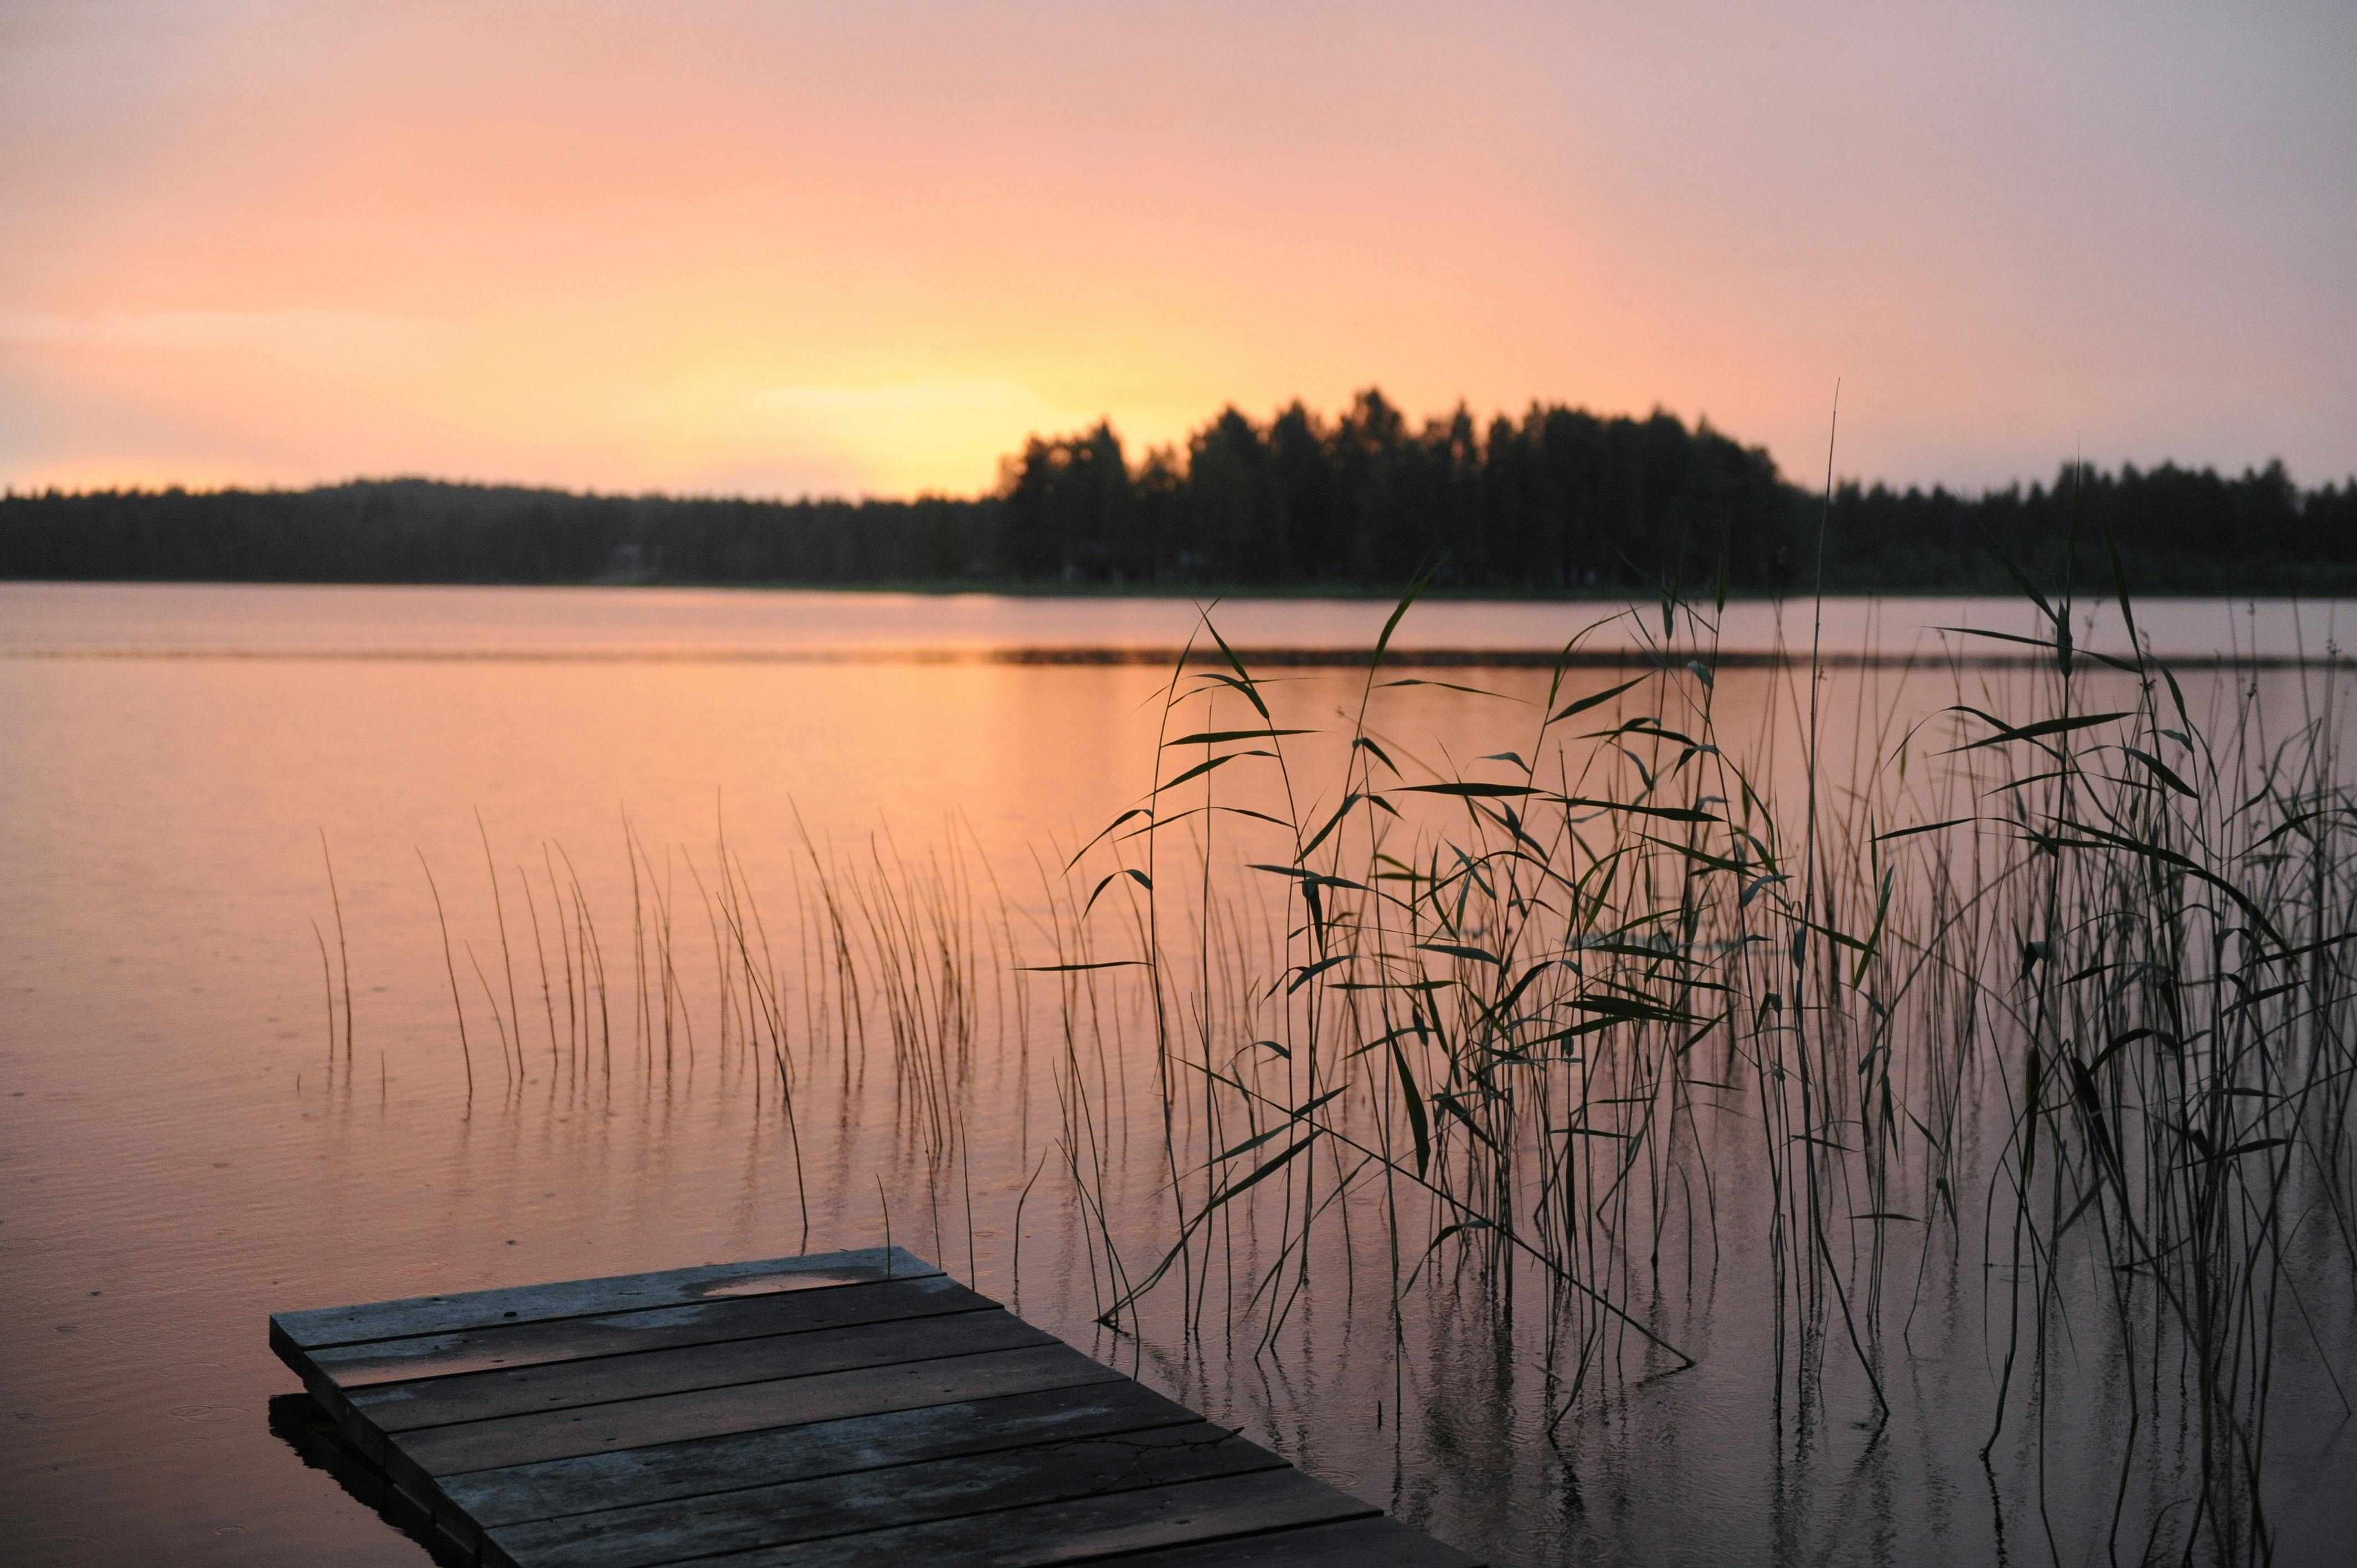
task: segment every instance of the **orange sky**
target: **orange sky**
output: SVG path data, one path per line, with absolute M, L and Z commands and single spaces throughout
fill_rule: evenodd
M 1225 401 L 1261 413 L 1296 394 L 1330 409 L 1372 382 L 1416 413 L 1552 401 L 1708 416 L 1803 476 L 1821 467 L 1827 401 L 1842 377 L 1844 472 L 1975 484 L 2050 471 L 2063 456 L 2244 464 L 2281 454 L 2310 482 L 2357 471 L 2357 27 L 2349 6 L 1323 5 L 369 4 L 325 0 L 15 0 L 0 12 L 0 480 L 11 485 L 281 483 L 402 472 L 591 487 L 772 492 L 974 490 L 1023 435 L 1111 415 L 1134 446 L 1175 440 Z

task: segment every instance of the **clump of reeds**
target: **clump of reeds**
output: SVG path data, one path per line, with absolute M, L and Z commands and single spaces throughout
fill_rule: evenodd
M 977 1036 L 1011 1043 L 1023 1073 L 1031 1004 L 1010 903 L 960 825 L 943 846 L 910 856 L 884 831 L 846 851 L 798 832 L 798 873 L 776 933 L 718 815 L 709 846 L 650 845 L 626 818 L 621 837 L 630 900 L 627 962 L 609 975 L 608 948 L 581 875 L 563 844 L 543 843 L 537 877 L 520 862 L 502 872 L 487 822 L 476 819 L 490 899 L 484 950 L 455 931 L 444 888 L 421 851 L 417 858 L 436 914 L 468 1102 L 478 1085 L 469 1014 L 489 1011 L 500 1048 L 502 1096 L 519 1101 L 527 1083 L 544 1079 L 551 1095 L 671 1097 L 690 1091 L 702 1067 L 726 1090 L 741 1087 L 783 1127 L 795 1175 L 802 1240 L 808 1240 L 812 1208 L 799 1108 L 807 1079 L 818 1073 L 845 1106 L 875 1090 L 871 1066 L 888 1069 L 892 1129 L 920 1155 L 940 1245 L 959 1208 L 974 1252 L 965 1125 Z M 545 1069 L 526 1059 L 529 1033 L 545 1034 Z M 528 918 L 511 931 L 504 912 L 519 893 Z M 470 1001 L 456 961 L 462 950 L 478 983 Z M 540 977 L 539 1008 L 517 977 Z M 328 971 L 330 1047 L 336 1025 L 332 971 Z M 528 929 L 532 947 L 519 956 L 515 944 Z
M 1943 1294 L 1977 1295 L 1992 1350 L 1985 1460 L 2009 1432 L 2045 1477 L 2045 1429 L 2062 1392 L 2105 1412 L 2115 1486 L 2105 1550 L 2233 1562 L 2265 1559 L 2273 1539 L 2263 1479 L 2281 1342 L 2340 1343 L 2357 1302 L 2357 1160 L 2352 1159 L 2357 810 L 2339 750 L 2335 678 L 2300 676 L 2296 721 L 2268 713 L 2248 671 L 2223 671 L 2205 709 L 2142 647 L 2125 590 L 2126 650 L 2093 654 L 2074 641 L 2080 601 L 2020 581 L 2040 630 L 1993 645 L 2003 664 L 1930 658 L 1886 693 L 1862 674 L 1830 746 L 1814 650 L 1731 704 L 1719 693 L 1716 621 L 1724 606 L 1664 587 L 1630 669 L 1599 671 L 1574 639 L 1540 688 L 1494 691 L 1398 675 L 1383 660 L 1414 592 L 1394 611 L 1352 699 L 1339 711 L 1249 667 L 1211 622 L 1163 688 L 1155 779 L 1143 800 L 1013 901 L 967 833 L 912 854 L 882 832 L 848 849 L 798 834 L 793 886 L 768 919 L 716 814 L 711 845 L 647 844 L 626 820 L 630 950 L 613 972 L 581 878 L 561 845 L 541 849 L 549 921 L 521 864 L 553 1088 L 616 1100 L 618 1086 L 744 1085 L 788 1132 L 805 1241 L 813 1198 L 802 1110 L 813 1091 L 882 1102 L 930 1201 L 937 1257 L 960 1208 L 976 1268 L 971 1132 L 978 1062 L 1016 1066 L 1011 1236 L 1018 1292 L 1024 1207 L 1052 1165 L 1100 1320 L 1123 1331 L 1277 1346 L 1319 1294 L 1379 1311 L 1404 1360 L 1419 1299 L 1537 1333 L 1553 1432 L 1608 1388 L 1694 1365 L 1690 1327 L 1732 1226 L 1765 1255 L 1766 1297 L 1733 1331 L 1760 1348 L 1780 1416 L 1805 1429 L 1839 1401 L 1878 1422 L 1920 1309 Z M 1424 759 L 1391 718 L 1407 695 L 1512 714 L 1522 735 L 1487 757 Z M 475 964 L 512 1096 L 527 1079 L 523 1013 L 491 836 L 479 825 L 500 964 Z M 469 1092 L 474 1062 L 448 920 L 443 948 Z M 1032 1128 L 1034 1032 L 1051 1042 L 1036 1080 L 1052 1120 Z M 1948 700 L 1917 713 L 1900 703 L 1935 679 Z M 334 1050 L 335 982 L 317 933 Z
M 2008 1282 L 1988 1308 L 2000 1352 L 1988 1443 L 2009 1419 L 2045 1421 L 2067 1338 L 2104 1334 L 2102 1369 L 2075 1374 L 2126 1392 L 2110 1546 L 2253 1561 L 2270 1551 L 2262 1477 L 2276 1341 L 2351 1307 L 2352 999 L 2346 965 L 2357 921 L 2357 808 L 2340 767 L 2331 683 L 2279 735 L 2242 678 L 2231 710 L 2197 722 L 2172 671 L 2143 652 L 2126 590 L 2126 657 L 2074 648 L 2072 599 L 2021 583 L 2044 630 L 2007 639 L 2009 713 L 1970 692 L 1909 728 L 1860 708 L 1849 729 L 1868 746 L 1837 776 L 1821 753 L 1816 660 L 1732 736 L 1713 671 L 1715 609 L 1663 594 L 1660 634 L 1635 674 L 1581 680 L 1567 647 L 1518 746 L 1462 769 L 1417 766 L 1380 723 L 1390 678 L 1382 656 L 1414 593 L 1387 625 L 1353 711 L 1308 723 L 1203 623 L 1214 662 L 1173 675 L 1155 788 L 1086 849 L 1055 956 L 1065 984 L 1064 1145 L 1080 1207 L 1097 1226 L 1104 1320 L 1139 1327 L 1149 1294 L 1176 1287 L 1184 1333 L 1249 1320 L 1273 1344 L 1322 1268 L 1378 1269 L 1393 1309 L 1444 1277 L 1505 1319 L 1524 1290 L 1544 1317 L 1560 1421 L 1608 1366 L 1652 1374 L 1693 1364 L 1660 1315 L 1673 1272 L 1715 1251 L 1733 1192 L 1717 1169 L 1747 1136 L 1773 1290 L 1769 1337 L 1779 1402 L 1807 1420 L 1836 1356 L 1878 1419 L 1889 1358 L 1937 1259 L 1959 1267 L 1975 1242 Z M 1168 1230 L 1134 1267 L 1140 1239 L 1113 1233 L 1103 1150 L 1120 1114 L 1100 1042 L 1125 1015 L 1152 1035 L 1168 1193 Z M 2130 1510 L 2131 1482 L 2183 1451 L 2182 1508 Z M 1126 913 L 1120 940 L 1091 939 L 1108 909 Z

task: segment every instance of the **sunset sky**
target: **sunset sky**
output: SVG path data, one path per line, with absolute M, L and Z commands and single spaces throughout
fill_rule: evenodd
M 1372 382 L 1415 414 L 1560 400 L 1609 412 L 1666 408 L 1768 446 L 1788 474 L 1821 471 L 1829 401 L 1842 380 L 1842 472 L 1973 486 L 2050 472 L 2063 456 L 2245 465 L 2280 455 L 2305 483 L 2357 473 L 2357 5 L 2332 4 L 1243 4 L 439 3 L 329 0 L 0 0 L 0 480 L 13 487 L 307 482 L 396 472 L 622 489 L 883 493 L 985 489 L 1022 436 L 1111 416 L 1135 450 L 1176 439 L 1225 402 L 1261 414 L 1296 395 L 1330 410 Z

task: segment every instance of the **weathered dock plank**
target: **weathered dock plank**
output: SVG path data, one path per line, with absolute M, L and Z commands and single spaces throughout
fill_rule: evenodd
M 447 1555 L 504 1568 L 647 1568 L 714 1558 L 737 1568 L 905 1568 L 915 1563 L 1018 1568 L 1115 1558 L 1136 1568 L 1309 1568 L 1354 1563 L 1469 1568 L 1473 1560 L 1293 1469 L 1280 1458 L 1091 1359 L 899 1249 L 869 1250 L 282 1314 L 271 1319 L 271 1341 L 350 1443 L 431 1522 Z
M 726 1491 L 770 1482 L 786 1481 L 1193 1423 L 1194 1413 L 1133 1381 L 1117 1380 L 889 1412 L 448 1476 L 438 1484 L 452 1499 L 484 1527 Z
M 864 1249 L 792 1258 L 708 1265 L 673 1271 L 403 1299 L 371 1305 L 274 1314 L 271 1320 L 274 1333 L 303 1348 L 452 1331 L 511 1322 L 590 1316 L 640 1307 L 674 1305 L 749 1294 L 765 1294 L 940 1273 L 941 1270 L 898 1247 Z
M 399 1449 L 426 1475 L 436 1477 L 499 1465 L 562 1458 L 782 1425 L 911 1409 L 948 1402 L 1114 1380 L 1121 1375 L 1065 1345 L 1052 1343 L 1040 1347 L 761 1382 L 578 1409 L 500 1418 L 405 1434 Z
M 489 1533 L 500 1548 L 519 1563 L 560 1562 L 580 1568 L 645 1568 L 687 1557 L 729 1553 L 1027 1507 L 1283 1467 L 1283 1461 L 1221 1427 L 1197 1423 L 751 1487 L 723 1494 L 494 1528 Z
M 1298 1525 L 1372 1516 L 1377 1509 L 1291 1468 L 1279 1468 L 871 1531 L 732 1556 L 730 1568 L 904 1568 L 911 1563 L 971 1564 L 974 1568 L 1028 1568 L 1125 1555 L 1157 1546 L 1234 1539 Z
M 1464 1554 L 1387 1517 L 1375 1516 L 1141 1552 L 1119 1559 L 1124 1568 L 1463 1568 L 1470 1560 Z
M 878 1323 L 605 1357 L 588 1360 L 475 1372 L 373 1386 L 352 1394 L 351 1404 L 389 1433 L 785 1379 L 1058 1343 L 1053 1337 L 994 1309 L 912 1321 Z
M 920 1278 L 846 1286 L 836 1289 L 716 1299 L 683 1306 L 630 1311 L 599 1316 L 502 1323 L 472 1330 L 323 1347 L 307 1352 L 313 1364 L 331 1371 L 343 1388 L 511 1367 L 574 1361 L 630 1352 L 989 1309 L 996 1305 L 942 1273 Z

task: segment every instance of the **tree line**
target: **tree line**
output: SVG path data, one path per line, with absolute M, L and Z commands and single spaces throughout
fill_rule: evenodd
M 1034 437 L 1004 462 L 996 490 L 982 497 L 796 500 L 605 495 L 406 478 L 287 489 L 16 491 L 0 498 L 0 576 L 21 579 L 472 583 L 643 581 L 732 584 L 1084 585 L 1385 591 L 1426 567 L 1443 588 L 1523 595 L 1622 594 L 1674 583 L 1689 591 L 1794 592 L 1823 580 L 1829 589 L 2004 589 L 1997 552 L 2053 573 L 2075 537 L 2080 567 L 2107 586 L 2101 537 L 2110 530 L 2140 591 L 2238 593 L 2357 590 L 2357 479 L 2302 490 L 2278 463 L 2232 477 L 2205 468 L 2063 466 L 2053 479 L 1976 493 L 1842 484 L 1827 498 L 1782 477 L 1765 450 L 1662 412 L 1633 419 L 1546 403 L 1480 424 L 1463 408 L 1417 425 L 1372 389 L 1331 418 L 1293 403 L 1263 423 L 1229 407 L 1174 447 L 1132 456 L 1109 422 L 1068 435 Z

